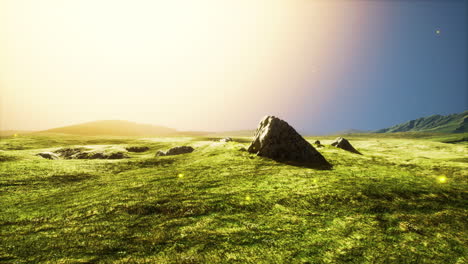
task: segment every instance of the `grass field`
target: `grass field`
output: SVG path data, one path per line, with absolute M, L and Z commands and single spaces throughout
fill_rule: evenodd
M 346 137 L 364 155 L 357 155 L 329 146 L 333 137 L 307 137 L 310 142 L 319 139 L 327 146 L 318 149 L 333 166 L 333 170 L 317 170 L 287 165 L 238 150 L 249 145 L 250 138 L 235 138 L 236 142 L 220 143 L 208 138 L 175 137 L 171 138 L 79 137 L 60 135 L 30 135 L 0 138 L 0 262 L 9 263 L 312 263 L 468 263 L 468 145 L 463 139 L 468 135 L 411 134 L 366 134 Z M 52 151 L 65 146 L 105 147 L 110 145 L 118 147 L 133 146 L 148 146 L 151 150 L 141 153 L 129 153 L 130 158 L 115 160 L 49 160 L 33 155 L 42 151 Z M 174 156 L 155 157 L 155 151 L 188 144 L 196 149 L 193 153 Z

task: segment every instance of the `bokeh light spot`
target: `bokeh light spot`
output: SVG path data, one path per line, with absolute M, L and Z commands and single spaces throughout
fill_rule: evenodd
M 437 178 L 437 181 L 440 183 L 446 183 L 447 182 L 447 178 L 445 176 L 441 176 Z

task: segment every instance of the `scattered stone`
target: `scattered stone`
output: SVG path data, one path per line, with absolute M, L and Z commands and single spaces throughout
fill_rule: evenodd
M 332 146 L 340 148 L 353 153 L 363 155 L 353 147 L 347 139 L 341 137 L 337 137 L 334 142 L 331 144 Z
M 221 139 L 220 142 L 232 142 L 233 141 L 232 138 L 228 137 Z
M 194 148 L 193 148 L 189 146 L 177 146 L 179 147 L 175 147 L 168 150 L 167 152 L 159 151 L 156 154 L 156 156 L 162 156 L 177 155 L 181 154 L 190 153 L 194 151 Z
M 58 160 L 59 158 L 59 156 L 52 152 L 43 152 L 36 154 L 36 155 L 46 159 L 54 160 Z
M 324 147 L 324 144 L 323 146 L 319 140 L 317 140 L 313 143 L 318 147 Z
M 267 157 L 275 160 L 309 167 L 322 168 L 331 168 L 331 166 L 322 155 L 293 128 L 286 122 L 274 116 L 266 116 L 261 121 L 254 135 L 254 139 L 248 149 L 248 152 L 257 154 L 259 156 Z
M 127 147 L 126 150 L 130 152 L 135 152 L 139 153 L 148 151 L 149 149 L 149 147 L 143 146 L 129 146 L 131 147 Z

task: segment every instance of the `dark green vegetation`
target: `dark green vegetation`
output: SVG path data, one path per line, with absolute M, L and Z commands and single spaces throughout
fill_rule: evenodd
M 378 130 L 375 132 L 380 133 L 403 132 L 424 132 L 447 133 L 464 133 L 468 132 L 468 111 L 463 111 L 465 112 L 445 116 L 439 115 L 434 115 L 413 120 L 387 128 Z
M 249 138 L 234 138 L 235 142 L 222 143 L 199 137 L 148 138 L 36 135 L 2 138 L 0 144 L 0 263 L 90 263 L 393 263 L 466 263 L 468 250 L 468 184 L 467 143 L 463 142 L 451 144 L 440 141 L 455 141 L 468 135 L 398 133 L 347 136 L 350 141 L 363 155 L 357 155 L 329 146 L 334 137 L 309 137 L 309 142 L 319 139 L 326 146 L 318 149 L 334 167 L 330 170 L 316 170 L 286 165 L 238 150 L 248 146 Z M 109 147 L 148 146 L 147 152 L 129 152 L 130 158 L 115 160 L 87 160 L 75 159 L 47 160 L 33 155 L 42 151 L 52 151 L 65 147 Z M 155 151 L 188 144 L 196 149 L 193 153 L 166 157 L 154 157 Z

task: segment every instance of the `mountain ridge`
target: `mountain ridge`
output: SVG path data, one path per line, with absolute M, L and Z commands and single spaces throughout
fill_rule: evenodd
M 373 132 L 377 133 L 384 133 L 407 132 L 424 132 L 447 133 L 464 133 L 468 132 L 468 110 L 463 112 L 446 115 L 433 115 L 412 120 L 402 123 L 386 128 L 380 129 Z

